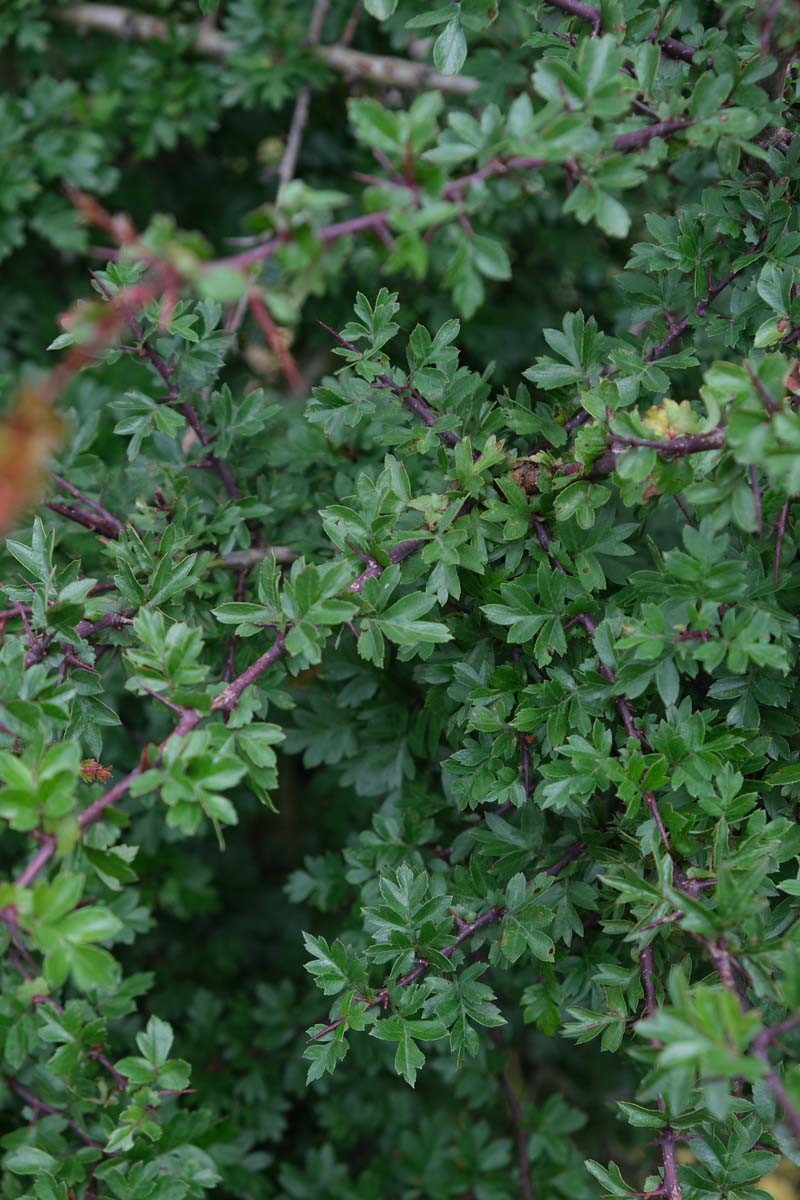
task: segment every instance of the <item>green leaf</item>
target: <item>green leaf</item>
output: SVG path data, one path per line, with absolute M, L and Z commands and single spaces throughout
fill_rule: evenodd
M 467 54 L 467 46 L 466 39 L 459 15 L 457 11 L 437 38 L 433 50 L 433 60 L 437 70 L 446 75 L 455 75 L 460 71 L 464 64 Z
M 604 1168 L 598 1163 L 592 1160 L 585 1160 L 585 1165 L 590 1174 L 600 1183 L 605 1190 L 605 1194 L 616 1197 L 630 1197 L 635 1194 L 625 1183 L 617 1165 L 610 1162 L 608 1168 Z
M 385 20 L 392 16 L 397 6 L 397 0 L 365 0 L 365 7 L 367 12 L 372 16 L 379 20 Z
M 800 783 L 800 763 L 785 766 L 773 772 L 769 773 L 766 777 L 766 782 L 775 786 L 780 786 Z
M 57 928 L 60 935 L 74 943 L 85 943 L 105 940 L 114 936 L 121 930 L 122 924 L 116 916 L 107 909 L 100 906 L 91 906 L 77 909 L 61 920 Z
M 51 1154 L 32 1146 L 20 1146 L 5 1155 L 4 1164 L 12 1173 L 20 1175 L 35 1175 L 57 1166 L 57 1161 Z
M 136 1041 L 140 1051 L 145 1060 L 155 1068 L 160 1067 L 167 1059 L 174 1040 L 172 1028 L 168 1023 L 155 1016 L 150 1016 L 144 1032 L 137 1034 Z

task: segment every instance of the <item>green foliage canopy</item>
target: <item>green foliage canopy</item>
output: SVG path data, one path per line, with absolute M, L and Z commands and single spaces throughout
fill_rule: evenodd
M 797 137 L 796 5 L 633 2 L 457 3 L 430 10 L 406 0 L 301 5 L 269 0 L 119 6 L 11 0 L 0 14 L 7 91 L 0 101 L 0 253 L 6 256 L 1 331 L 0 521 L 11 529 L 2 549 L 0 708 L 3 1192 L 11 1200 L 179 1200 L 214 1193 L 236 1199 L 605 1197 L 756 1198 L 781 1154 L 800 1165 L 800 870 L 797 659 L 800 580 L 791 506 L 800 489 L 800 141 Z

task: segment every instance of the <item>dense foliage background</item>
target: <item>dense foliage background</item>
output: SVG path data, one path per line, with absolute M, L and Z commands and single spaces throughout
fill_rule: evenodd
M 409 0 L 155 0 L 123 6 L 8 0 L 0 8 L 0 529 L 6 536 L 0 573 L 0 816 L 3 820 L 2 1193 L 11 1200 L 181 1200 L 185 1197 L 507 1200 L 516 1197 L 754 1198 L 780 1192 L 800 1157 L 800 874 L 797 653 L 800 586 L 792 503 L 800 489 L 800 140 L 796 136 L 800 8 L 792 2 L 457 0 L 432 9 Z

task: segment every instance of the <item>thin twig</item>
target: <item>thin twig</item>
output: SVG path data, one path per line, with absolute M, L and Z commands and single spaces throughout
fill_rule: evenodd
M 663 846 L 668 854 L 670 851 L 670 843 L 668 834 L 662 818 L 656 797 L 653 791 L 649 790 L 645 792 L 645 801 L 658 830 Z
M 68 492 L 75 498 L 79 500 L 96 513 L 111 528 L 116 528 L 117 534 L 122 532 L 124 525 L 119 519 L 100 503 L 93 500 L 63 477 L 54 473 L 52 477 L 59 488 Z
M 751 465 L 748 472 L 753 498 L 755 518 L 756 523 L 754 533 L 756 537 L 760 537 L 763 531 L 763 512 L 761 488 L 759 482 L 758 471 L 755 465 Z
M 798 1018 L 790 1018 L 777 1025 L 761 1031 L 753 1040 L 750 1048 L 752 1053 L 765 1067 L 764 1079 L 781 1107 L 786 1124 L 796 1138 L 800 1143 L 800 1112 L 793 1102 L 778 1073 L 769 1060 L 768 1047 L 775 1038 L 797 1026 Z M 733 961 L 721 939 L 715 944 L 703 938 L 703 943 L 708 951 L 723 985 L 736 997 L 739 1004 L 743 1009 L 747 1007 L 747 1000 L 737 985 L 732 968 Z
M 227 657 L 223 678 L 227 684 L 235 678 L 235 661 L 237 641 L 235 630 L 229 638 Z M 246 565 L 239 568 L 236 582 L 234 598 L 237 603 L 245 600 L 247 579 L 250 567 Z
M 542 168 L 545 164 L 543 159 L 514 156 L 507 159 L 493 158 L 484 167 L 451 181 L 443 190 L 443 199 L 458 201 L 465 189 L 491 178 L 505 175 L 511 172 L 526 172 Z M 314 236 L 325 245 L 330 245 L 344 237 L 370 231 L 375 232 L 386 227 L 395 214 L 394 210 L 385 209 L 375 212 L 366 213 L 314 230 Z M 238 268 L 243 268 L 272 258 L 284 244 L 292 240 L 292 231 L 284 231 L 258 245 L 235 255 L 210 261 L 205 266 L 210 267 L 223 265 Z
M 48 14 L 51 19 L 74 26 L 79 30 L 103 33 L 120 39 L 169 41 L 174 37 L 190 46 L 197 53 L 223 60 L 238 48 L 236 43 L 226 38 L 217 30 L 200 22 L 192 28 L 114 4 L 86 3 L 55 7 Z M 478 80 L 466 75 L 443 75 L 425 63 L 417 63 L 402 58 L 369 54 L 350 49 L 346 44 L 329 46 L 309 46 L 309 53 L 346 79 L 358 79 L 413 90 L 437 90 L 466 97 L 474 93 L 479 86 Z
M 783 543 L 789 508 L 790 501 L 787 499 L 781 507 L 778 517 L 776 527 L 776 540 L 774 553 L 773 572 L 773 583 L 776 588 L 779 585 L 781 562 L 783 551 Z
M 748 361 L 745 365 L 749 378 L 756 389 L 768 413 L 774 414 L 780 411 L 781 407 L 771 394 L 762 380 Z
M 696 527 L 697 523 L 692 513 L 681 495 L 677 493 L 674 497 L 677 507 L 678 507 L 687 523 L 692 527 Z
M 193 405 L 189 400 L 181 399 L 180 391 L 173 381 L 174 370 L 152 346 L 144 336 L 130 310 L 124 309 L 126 323 L 137 341 L 141 343 L 140 350 L 154 368 L 168 388 L 167 401 L 179 403 L 180 409 L 202 447 L 207 450 L 212 440 L 203 426 Z M 208 450 L 203 461 L 218 477 L 232 500 L 240 498 L 241 493 L 226 465 L 212 451 Z M 109 301 L 116 299 L 107 289 L 94 271 L 88 272 L 98 291 Z
M 686 313 L 680 320 L 672 324 L 666 336 L 646 354 L 644 361 L 649 364 L 662 357 L 682 336 L 690 324 L 691 313 Z M 729 272 L 720 282 L 710 287 L 705 295 L 695 306 L 693 312 L 703 319 L 707 314 L 710 306 L 722 293 L 746 268 L 747 264 Z M 746 249 L 751 253 L 758 249 L 767 236 L 766 229 L 760 235 L 755 245 Z
M 294 396 L 299 398 L 305 395 L 306 387 L 301 373 L 293 356 L 284 341 L 283 336 L 271 316 L 259 292 L 254 289 L 249 293 L 248 302 L 251 312 L 264 333 L 270 347 L 277 360 Z
M 453 942 L 442 949 L 439 953 L 446 958 L 450 959 L 458 948 L 478 931 L 498 922 L 506 915 L 506 908 L 502 905 L 494 905 L 472 921 L 467 923 L 459 918 L 456 922 L 457 935 Z M 575 843 L 556 864 L 544 869 L 543 874 L 556 875 L 575 860 L 585 848 L 584 843 Z M 404 989 L 410 986 L 425 974 L 429 968 L 428 960 L 421 960 L 411 971 L 394 981 L 393 987 Z M 361 1002 L 370 1007 L 384 1007 L 391 999 L 389 987 L 385 987 L 375 994 L 371 999 L 361 998 Z M 338 1028 L 344 1023 L 346 1017 L 338 1017 L 309 1037 L 309 1041 L 316 1041 Z
M 612 435 L 610 447 L 592 464 L 588 474 L 589 479 L 603 478 L 616 470 L 620 454 L 631 448 L 645 448 L 655 450 L 658 455 L 668 461 L 689 455 L 720 449 L 725 445 L 726 429 L 725 425 L 720 425 L 705 433 L 680 435 L 670 439 L 656 439 L 634 436 Z
M 657 121 L 647 126 L 634 130 L 626 131 L 618 135 L 613 142 L 614 149 L 624 152 L 628 152 L 643 149 L 653 140 L 657 138 L 665 138 L 676 132 L 684 130 L 692 124 L 690 120 L 679 118 L 674 118 L 661 121 Z
M 396 383 L 388 374 L 382 373 L 375 378 L 373 385 L 387 390 L 393 395 L 415 416 L 428 428 L 434 426 L 440 416 L 415 388 Z M 359 353 L 356 346 L 345 339 L 331 327 L 322 321 L 316 322 L 331 335 L 342 347 L 355 354 Z M 445 445 L 452 449 L 460 442 L 459 436 L 450 430 L 438 431 L 438 435 Z
M 69 505 L 56 501 L 45 501 L 45 507 L 63 517 L 89 530 L 104 539 L 115 540 L 123 527 L 114 517 L 111 522 L 96 512 L 81 508 L 76 505 Z
M 601 13 L 599 9 L 581 0 L 545 0 L 548 4 L 566 14 L 588 23 L 592 26 L 592 31 L 595 36 L 599 33 L 601 26 Z M 670 37 L 656 37 L 655 39 L 668 57 L 691 64 L 697 52 L 695 48 L 677 39 Z
M 661 1151 L 663 1171 L 663 1195 L 669 1200 L 682 1200 L 682 1194 L 678 1178 L 674 1147 L 675 1139 L 674 1132 L 666 1125 L 661 1131 L 658 1140 Z M 658 1010 L 655 982 L 656 975 L 652 945 L 648 945 L 641 950 L 639 958 L 647 1015 L 651 1017 L 655 1016 Z M 663 1097 L 659 1095 L 657 1101 L 659 1110 L 664 1113 L 666 1109 Z M 660 1048 L 660 1042 L 652 1038 L 651 1044 L 655 1049 Z
M 102 1148 L 103 1143 L 93 1138 L 84 1131 L 77 1121 L 67 1116 L 65 1112 L 43 1101 L 22 1084 L 15 1077 L 7 1075 L 3 1077 L 8 1087 L 24 1100 L 33 1111 L 35 1121 L 40 1112 L 61 1117 L 86 1145 L 96 1148 Z
M 311 92 L 310 84 L 306 83 L 301 86 L 296 100 L 284 153 L 278 172 L 278 183 L 277 200 L 280 204 L 282 192 L 294 176 L 302 140 L 308 118 Z M 315 0 L 308 31 L 304 45 L 309 46 L 316 45 L 320 40 L 324 20 L 329 8 L 329 0 Z
M 508 1108 L 517 1147 L 519 1169 L 520 1193 L 524 1200 L 532 1200 L 532 1191 L 530 1175 L 530 1165 L 528 1151 L 528 1137 L 522 1105 L 509 1075 L 507 1060 L 500 1073 L 500 1083 Z M 499 1029 L 493 1028 L 489 1033 L 498 1052 L 507 1057 Z

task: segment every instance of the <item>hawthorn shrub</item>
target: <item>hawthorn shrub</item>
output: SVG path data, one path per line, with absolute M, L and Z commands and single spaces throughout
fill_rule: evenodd
M 800 1166 L 800 872 L 797 656 L 800 579 L 791 503 L 800 491 L 800 140 L 796 135 L 798 6 L 779 2 L 446 3 L 242 0 L 114 5 L 8 0 L 0 13 L 6 93 L 0 102 L 2 313 L 0 758 L 2 837 L 2 1196 L 40 1200 L 463 1198 L 756 1197 L 781 1156 Z

